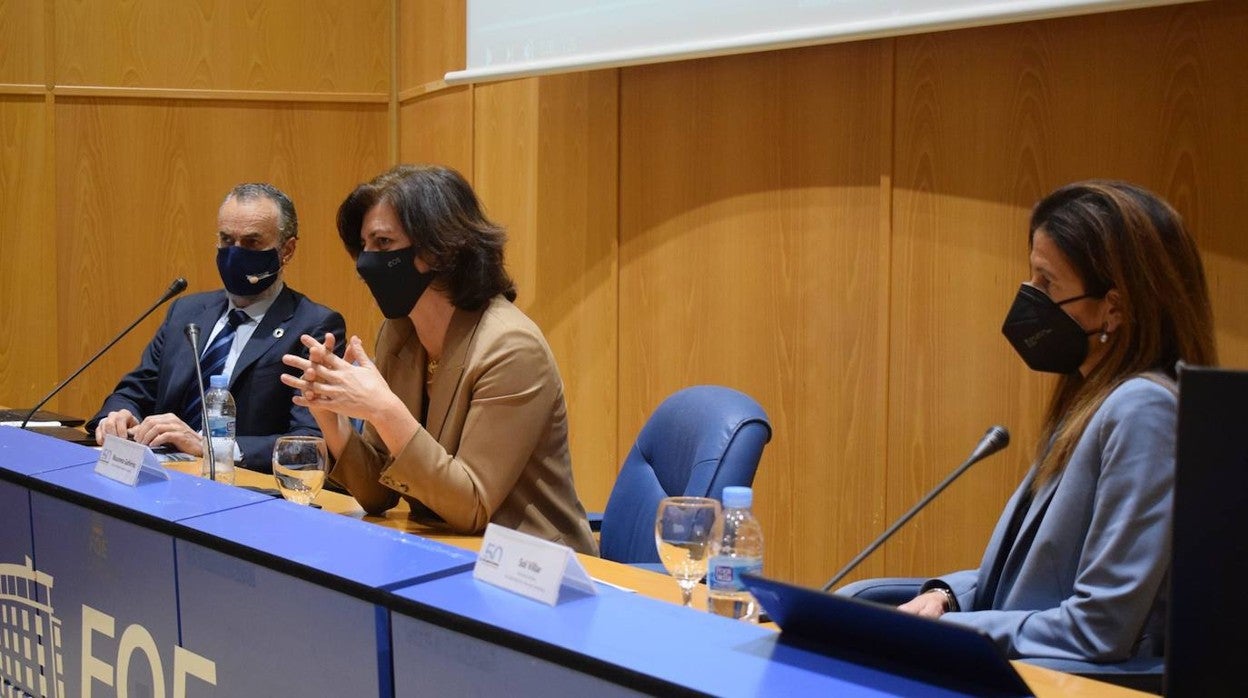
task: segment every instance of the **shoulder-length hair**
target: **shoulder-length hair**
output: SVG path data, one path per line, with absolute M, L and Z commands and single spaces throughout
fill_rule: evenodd
M 474 310 L 482 309 L 494 296 L 502 294 L 511 302 L 517 297 L 515 287 L 504 266 L 505 231 L 487 219 L 471 186 L 453 169 L 437 166 L 400 165 L 359 186 L 340 204 L 337 216 L 339 234 L 349 254 L 356 259 L 363 250 L 361 231 L 364 215 L 380 202 L 393 207 L 403 228 L 419 255 L 428 262 L 436 275 L 433 285 L 446 292 L 457 309 Z
M 1040 460 L 1036 488 L 1062 470 L 1091 419 L 1108 395 L 1125 380 L 1146 372 L 1160 372 L 1176 378 L 1176 361 L 1209 366 L 1217 363 L 1211 306 L 1199 251 L 1177 212 L 1157 196 L 1135 185 L 1117 181 L 1091 180 L 1064 185 L 1040 201 L 1032 212 L 1028 239 L 1033 242 L 1037 230 L 1045 233 L 1072 264 L 1089 295 L 1101 298 L 1111 290 L 1117 291 L 1122 320 L 1118 329 L 1106 337 L 1107 350 L 1085 378 L 1077 373 L 1060 378 L 1047 409 L 1037 453 Z

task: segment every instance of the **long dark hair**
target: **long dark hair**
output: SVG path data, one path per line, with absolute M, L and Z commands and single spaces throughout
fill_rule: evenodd
M 363 251 L 361 228 L 366 213 L 383 201 L 393 207 L 403 228 L 419 255 L 426 260 L 437 274 L 433 284 L 447 293 L 455 307 L 467 310 L 478 310 L 499 294 L 514 302 L 516 296 L 515 286 L 504 267 L 505 231 L 487 219 L 471 186 L 453 169 L 437 166 L 400 165 L 359 186 L 340 204 L 337 217 L 339 235 L 353 260 Z
M 1047 410 L 1038 452 L 1041 461 L 1036 487 L 1062 470 L 1091 419 L 1106 397 L 1127 378 L 1147 372 L 1162 372 L 1174 379 L 1177 360 L 1197 365 L 1213 365 L 1217 363 L 1211 306 L 1199 251 L 1177 212 L 1157 196 L 1135 185 L 1115 181 L 1091 180 L 1064 185 L 1043 199 L 1032 211 L 1028 237 L 1032 242 L 1037 231 L 1044 232 L 1073 265 L 1089 295 L 1101 298 L 1113 288 L 1120 296 L 1121 327 L 1107 337 L 1108 349 L 1086 377 L 1076 374 L 1063 376 L 1056 385 Z

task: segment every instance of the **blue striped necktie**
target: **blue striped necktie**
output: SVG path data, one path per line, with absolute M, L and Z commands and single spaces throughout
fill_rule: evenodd
M 238 326 L 251 320 L 249 316 L 241 309 L 234 309 L 229 312 L 226 323 L 205 350 L 200 360 L 201 371 L 205 384 L 209 382 L 211 376 L 223 373 Z M 197 383 L 193 383 L 190 389 L 191 396 L 187 400 L 187 406 L 184 412 L 184 422 L 193 428 L 197 428 L 201 420 L 201 402 Z

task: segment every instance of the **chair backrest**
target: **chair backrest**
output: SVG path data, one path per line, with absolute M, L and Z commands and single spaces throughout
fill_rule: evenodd
M 765 412 L 755 400 L 739 391 L 722 386 L 698 385 L 677 391 L 661 403 L 644 425 L 620 470 L 602 517 L 600 551 L 603 558 L 626 563 L 658 563 L 659 559 L 654 539 L 654 520 L 660 500 L 668 496 L 704 496 L 719 499 L 725 486 L 751 486 L 765 445 L 771 439 L 771 427 Z

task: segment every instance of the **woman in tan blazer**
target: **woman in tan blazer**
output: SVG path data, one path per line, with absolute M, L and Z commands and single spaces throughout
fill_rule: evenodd
M 294 402 L 309 407 L 335 460 L 328 477 L 346 488 L 370 514 L 393 508 L 401 496 L 410 502 L 414 518 L 442 524 L 455 532 L 475 534 L 492 522 L 596 554 L 597 547 L 574 488 L 567 439 L 567 416 L 561 380 L 552 354 L 538 326 L 511 303 L 517 294 L 503 266 L 504 232 L 485 218 L 474 192 L 458 173 L 447 168 L 399 166 L 359 186 L 338 209 L 338 232 L 386 318 L 376 344 L 376 364 L 368 358 L 359 337 L 351 336 L 342 359 L 332 354 L 337 337 L 302 337 L 310 357 L 285 356 L 286 363 L 304 371 L 301 377 L 283 376 L 283 381 L 300 391 Z M 367 423 L 362 434 L 354 430 L 348 418 L 361 418 Z

